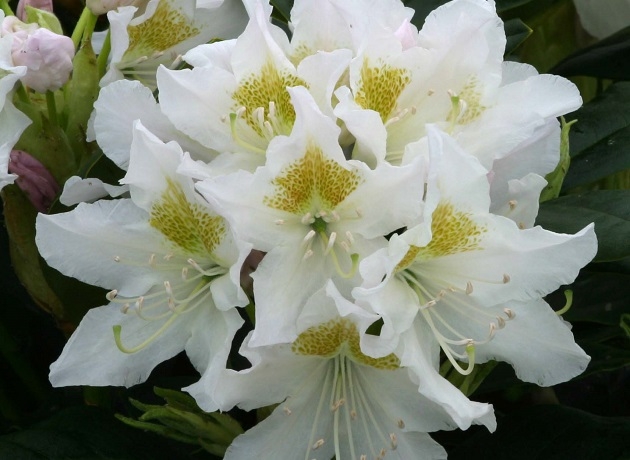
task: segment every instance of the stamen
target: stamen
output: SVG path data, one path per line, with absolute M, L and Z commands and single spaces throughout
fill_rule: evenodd
M 508 274 L 504 274 L 503 277 L 503 284 L 505 284 L 509 283 L 511 279 L 509 275 Z
M 570 309 L 572 305 L 573 295 L 573 291 L 571 290 L 565 290 L 564 293 L 566 301 L 565 306 L 561 309 L 555 312 L 559 316 L 560 316 L 566 313 Z
M 285 414 L 285 415 L 289 416 L 293 413 L 292 412 L 289 408 L 285 406 L 283 409 L 283 411 Z
M 283 219 L 278 219 L 273 222 L 277 225 L 283 225 L 287 222 Z
M 117 297 L 118 293 L 118 291 L 114 289 L 106 294 L 106 299 L 111 302 L 112 301 Z
M 181 277 L 183 281 L 186 281 L 188 274 L 188 267 L 183 267 L 181 271 Z
M 114 256 L 113 260 L 116 262 L 120 262 L 121 260 L 120 256 L 116 256 L 118 255 Z
M 362 218 L 363 216 L 363 212 L 361 208 L 357 208 L 356 207 L 355 212 L 357 216 L 357 217 Z
M 465 291 L 467 295 L 468 295 L 472 294 L 473 290 L 473 286 L 471 282 L 469 280 L 466 285 L 466 289 Z
M 401 419 L 399 419 L 397 423 L 397 424 L 400 429 L 404 429 L 405 428 L 405 424 L 403 420 Z
M 510 200 L 508 203 L 510 210 L 514 210 L 517 205 L 517 201 L 515 200 Z
M 343 399 L 340 399 L 333 404 L 331 408 L 331 411 L 336 411 L 342 406 L 345 404 L 345 399 L 341 398 Z
M 305 253 L 302 260 L 304 260 L 304 261 L 313 256 L 314 253 L 312 249 L 308 249 Z
M 127 314 L 128 310 L 129 312 L 130 305 L 127 303 L 122 306 L 120 311 L 124 314 Z
M 507 317 L 511 320 L 516 316 L 514 312 L 510 309 L 508 308 L 504 308 L 503 310 Z
M 150 267 L 154 268 L 156 264 L 156 256 L 153 252 L 149 258 L 149 262 L 148 263 Z
M 354 244 L 355 241 L 353 235 L 350 231 L 346 231 L 345 235 L 350 246 Z
M 236 122 L 245 111 L 245 107 L 240 107 L 236 113 L 230 113 L 230 127 L 233 140 L 239 145 L 244 148 L 253 152 L 265 155 L 266 151 L 247 142 L 240 137 L 237 132 L 236 126 Z

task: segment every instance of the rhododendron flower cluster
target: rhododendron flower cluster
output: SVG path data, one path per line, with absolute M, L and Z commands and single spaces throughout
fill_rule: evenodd
M 150 0 L 141 12 L 129 5 L 108 14 L 112 27 L 125 32 L 112 41 L 112 60 L 90 120 L 88 135 L 126 175 L 119 183 L 84 192 L 85 183 L 76 178 L 68 182 L 61 198 L 79 205 L 69 212 L 37 217 L 37 245 L 46 262 L 64 274 L 109 290 L 106 305 L 89 311 L 50 371 L 52 385 L 133 385 L 145 380 L 156 365 L 184 350 L 201 377 L 186 389 L 205 411 L 275 407 L 271 415 L 232 442 L 225 459 L 290 459 L 445 458 L 445 451 L 428 433 L 478 424 L 497 428 L 492 405 L 473 401 L 443 375 L 446 367 L 466 377 L 490 359 L 508 362 L 521 380 L 545 386 L 565 381 L 583 372 L 590 359 L 574 340 L 569 326 L 548 305 L 543 297 L 575 279 L 580 269 L 595 256 L 597 244 L 592 224 L 574 234 L 558 234 L 534 225 L 541 191 L 559 161 L 561 125 L 556 118 L 582 105 L 576 86 L 561 77 L 539 74 L 529 65 L 503 61 L 506 36 L 492 0 L 452 0 L 429 15 L 420 31 L 410 23 L 414 11 L 395 0 L 296 0 L 291 15 L 291 36 L 271 22 L 272 7 L 262 0 L 213 2 L 175 2 Z M 181 36 L 153 35 L 166 41 L 157 53 L 141 28 L 166 19 L 170 31 L 179 23 Z M 247 332 L 239 352 L 252 366 L 236 371 L 227 360 L 240 328 Z M 206 43 L 224 20 L 223 37 L 243 25 L 233 39 Z M 6 70 L 2 80 L 24 74 L 17 66 Z

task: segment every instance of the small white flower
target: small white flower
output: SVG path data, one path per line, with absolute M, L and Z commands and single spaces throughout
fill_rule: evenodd
M 112 38 L 111 60 L 108 71 L 101 81 L 101 86 L 123 78 L 136 79 L 155 90 L 156 85 L 156 71 L 159 65 L 174 66 L 180 64 L 180 55 L 197 45 L 216 39 L 226 39 L 234 37 L 241 33 L 247 20 L 246 12 L 239 0 L 226 0 L 201 6 L 194 0 L 150 0 L 141 15 L 136 16 L 137 8 L 133 6 L 122 7 L 108 13 Z
M 229 409 L 235 404 L 246 410 L 272 404 L 279 404 L 272 414 L 255 427 L 236 439 L 226 452 L 226 460 L 250 459 L 253 455 L 262 460 L 298 458 L 328 460 L 334 455 L 336 459 L 446 459 L 446 453 L 426 432 L 455 428 L 455 424 L 442 406 L 431 401 L 418 390 L 418 384 L 394 353 L 376 359 L 365 355 L 359 347 L 359 323 L 377 319 L 343 299 L 331 283 L 326 290 L 317 292 L 308 302 L 300 319 L 299 335 L 292 343 L 252 348 L 247 339 L 240 352 L 251 361 L 252 367 L 241 372 L 225 371 L 214 395 L 221 409 Z M 460 394 L 475 415 L 469 422 L 483 423 L 495 428 L 491 405 L 469 402 Z
M 590 358 L 575 344 L 571 332 L 542 299 L 544 295 L 574 280 L 579 270 L 595 255 L 597 246 L 592 224 L 575 235 L 555 234 L 539 227 L 520 229 L 514 221 L 488 213 L 490 204 L 487 171 L 471 156 L 465 153 L 445 134 L 429 127 L 429 143 L 432 156 L 426 195 L 425 222 L 391 238 L 388 249 L 381 250 L 364 260 L 360 267 L 364 280 L 363 286 L 352 291 L 359 302 L 366 302 L 372 310 L 382 316 L 384 324 L 379 338 L 364 336 L 362 344 L 369 355 L 380 356 L 404 342 L 403 364 L 417 369 L 419 377 L 427 372 L 427 364 L 413 364 L 414 356 L 432 349 L 432 359 L 437 359 L 440 348 L 454 367 L 464 374 L 469 373 L 476 362 L 498 359 L 512 363 L 520 379 L 545 385 L 551 385 L 570 379 L 584 370 Z M 448 405 L 445 394 L 441 400 Z M 435 385 L 436 394 L 442 391 Z
M 419 162 L 405 167 L 395 167 L 385 164 L 372 171 L 362 161 L 346 160 L 338 141 L 339 129 L 333 120 L 321 112 L 305 88 L 297 87 L 289 89 L 296 112 L 295 125 L 290 137 L 278 136 L 272 141 L 267 151 L 267 163 L 253 174 L 244 171 L 199 182 L 196 187 L 207 198 L 217 204 L 241 238 L 252 243 L 254 248 L 268 253 L 253 275 L 257 318 L 252 343 L 258 345 L 294 340 L 295 336 L 295 320 L 305 300 L 332 278 L 338 281 L 342 290 L 355 277 L 358 260 L 386 244 L 385 235 L 418 219 L 421 212 L 423 187 L 421 166 Z
M 50 378 L 53 385 L 131 385 L 144 381 L 154 366 L 184 349 L 208 386 L 225 363 L 234 334 L 243 322 L 234 307 L 247 305 L 247 299 L 240 287 L 240 268 L 251 247 L 234 240 L 224 219 L 213 212 L 194 191 L 192 181 L 175 173 L 183 153 L 176 143 L 163 144 L 137 122 L 132 145 L 130 166 L 124 182 L 130 186 L 131 199 L 106 200 L 91 204 L 81 204 L 69 213 L 37 217 L 37 242 L 40 252 L 49 264 L 68 276 L 113 290 L 108 295 L 109 304 L 89 311 L 69 341 L 59 359 L 52 365 Z

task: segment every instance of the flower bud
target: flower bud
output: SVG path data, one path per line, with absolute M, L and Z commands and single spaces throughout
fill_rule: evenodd
M 14 181 L 18 186 L 27 196 L 38 212 L 46 213 L 59 192 L 60 188 L 53 176 L 42 163 L 26 152 L 18 150 L 13 150 L 10 155 L 10 161 L 8 167 L 9 173 L 15 174 L 19 177 Z
M 34 24 L 25 24 L 14 17 L 6 17 L 2 24 L 2 35 L 13 35 L 13 40 L 11 53 L 14 65 L 27 67 L 27 71 L 25 76 L 21 78 L 23 84 L 39 92 L 53 91 L 59 89 L 68 79 L 72 70 L 72 60 L 74 56 L 74 46 L 72 40 L 68 37 L 56 34 L 44 28 L 40 28 Z
M 25 7 L 28 6 L 42 10 L 47 11 L 52 13 L 53 9 L 53 4 L 52 0 L 19 0 L 19 2 L 16 11 L 16 15 L 21 21 L 25 20 L 26 16 L 25 11 Z

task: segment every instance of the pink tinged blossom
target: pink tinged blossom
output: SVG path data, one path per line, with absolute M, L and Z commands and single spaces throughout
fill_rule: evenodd
M 26 16 L 25 11 L 25 7 L 28 6 L 42 10 L 52 13 L 53 11 L 53 4 L 52 0 L 20 0 L 17 7 L 16 15 L 20 20 L 24 20 Z
M 31 24 L 24 24 L 16 19 L 6 18 L 2 26 L 2 35 L 12 34 L 13 38 L 11 56 L 15 66 L 25 66 L 27 70 L 26 75 L 21 78 L 22 83 L 38 92 L 53 91 L 59 89 L 68 79 L 73 68 L 72 61 L 74 54 L 74 46 L 72 40 L 68 37 L 54 33 L 45 28 L 36 28 Z
M 8 167 L 9 172 L 18 176 L 15 182 L 19 187 L 27 196 L 33 205 L 39 212 L 46 213 L 59 192 L 60 188 L 55 179 L 45 166 L 32 156 L 24 151 L 18 150 L 13 150 L 10 155 L 10 161 Z

